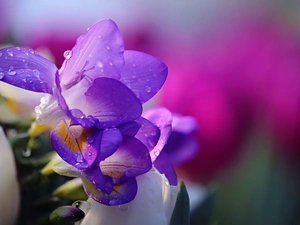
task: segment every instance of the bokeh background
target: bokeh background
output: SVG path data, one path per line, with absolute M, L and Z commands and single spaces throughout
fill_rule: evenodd
M 199 131 L 194 135 L 199 142 L 199 154 L 190 161 L 177 167 L 178 175 L 188 183 L 192 182 L 191 200 L 197 213 L 192 213 L 191 224 L 232 225 L 279 225 L 300 224 L 300 178 L 299 174 L 300 160 L 300 5 L 297 0 L 262 0 L 258 1 L 234 0 L 191 0 L 187 1 L 175 0 L 155 0 L 149 1 L 129 0 L 125 1 L 83 0 L 0 0 L 0 45 L 12 45 L 30 47 L 53 60 L 59 68 L 63 61 L 63 53 L 73 47 L 78 36 L 84 33 L 89 26 L 102 19 L 111 18 L 118 24 L 125 41 L 125 49 L 139 50 L 158 57 L 169 66 L 169 75 L 165 85 L 151 105 L 163 105 L 173 112 L 196 117 L 199 124 Z

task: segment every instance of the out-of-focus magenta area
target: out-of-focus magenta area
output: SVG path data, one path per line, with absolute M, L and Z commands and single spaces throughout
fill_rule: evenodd
M 198 156 L 176 168 L 180 178 L 200 183 L 209 187 L 217 182 L 220 189 L 216 204 L 218 214 L 222 221 L 218 224 L 244 224 L 242 217 L 234 215 L 246 213 L 242 210 L 253 205 L 259 209 L 250 211 L 259 218 L 264 218 L 260 210 L 266 210 L 278 198 L 278 202 L 285 199 L 291 210 L 284 214 L 284 220 L 274 223 L 267 219 L 251 220 L 253 224 L 291 224 L 285 218 L 298 222 L 298 217 L 294 215 L 300 204 L 300 196 L 295 187 L 300 187 L 298 177 L 300 158 L 300 54 L 300 4 L 293 0 L 245 1 L 240 0 L 216 1 L 139 1 L 110 2 L 97 0 L 89 1 L 81 1 L 0 0 L 0 36 L 1 44 L 31 47 L 55 61 L 59 69 L 64 59 L 62 54 L 74 46 L 76 39 L 88 27 L 100 19 L 111 18 L 117 23 L 125 39 L 125 49 L 134 49 L 156 56 L 168 65 L 169 73 L 167 80 L 158 97 L 150 104 L 165 106 L 174 113 L 195 117 L 199 125 L 199 130 L 194 134 L 200 145 Z M 253 192 L 262 194 L 255 197 L 265 200 L 251 202 L 245 198 L 253 197 Z M 270 185 L 283 188 L 270 194 Z M 279 206 L 269 214 L 281 211 Z M 266 188 L 261 192 L 256 192 L 259 187 Z M 230 206 L 233 211 L 239 207 L 240 211 L 230 212 Z M 263 183 L 269 179 L 275 179 L 270 183 Z

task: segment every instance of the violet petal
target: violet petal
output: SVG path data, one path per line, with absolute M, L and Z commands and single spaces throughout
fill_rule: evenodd
M 166 177 L 169 181 L 170 185 L 176 186 L 177 184 L 177 176 L 172 163 L 169 158 L 168 154 L 166 152 L 162 151 L 155 161 L 154 164 L 155 168 L 162 174 L 165 174 Z
M 141 127 L 135 136 L 138 139 L 147 147 L 149 151 L 152 151 L 153 149 L 156 145 L 159 139 L 160 135 L 160 131 L 157 126 L 156 126 L 148 120 L 142 117 L 141 117 L 136 120 L 138 122 L 139 122 Z
M 95 79 L 93 85 L 89 88 L 85 94 L 86 96 L 86 100 L 84 110 L 85 115 L 91 116 L 99 121 L 95 125 L 99 129 L 110 127 L 115 127 L 123 123 L 132 121 L 140 116 L 142 111 L 142 107 L 140 102 L 129 88 L 128 88 L 122 83 L 116 80 L 109 78 L 105 78 L 104 77 Z M 73 120 L 80 119 L 75 117 L 74 117 Z
M 131 121 L 133 122 L 124 123 L 119 126 L 118 127 L 118 128 L 121 132 L 123 135 L 135 136 L 141 127 L 141 124 L 135 121 Z
M 112 192 L 113 188 L 113 182 L 112 178 L 103 174 L 98 166 L 97 168 L 89 169 L 82 171 L 82 177 L 80 178 L 84 178 L 83 177 L 93 184 L 95 190 L 98 190 L 106 194 L 110 194 Z
M 103 174 L 111 176 L 113 179 L 122 181 L 122 182 L 147 172 L 151 169 L 152 165 L 148 149 L 137 139 L 129 136 L 125 136 L 122 143 L 114 154 L 104 160 L 100 162 L 100 167 Z
M 54 85 L 55 74 L 58 70 L 54 64 L 45 58 L 35 53 L 30 49 L 21 48 L 15 47 L 17 48 L 5 48 L 0 50 L 0 79 L 4 82 L 20 88 L 25 89 L 30 91 L 47 93 L 52 94 L 52 89 Z
M 95 129 L 85 129 L 81 127 L 69 127 L 63 119 L 52 132 L 51 135 L 51 142 L 54 148 L 63 160 L 70 164 L 78 169 L 83 170 L 87 168 L 92 165 L 97 157 L 99 151 L 101 138 L 102 133 Z
M 131 201 L 135 198 L 137 191 L 137 183 L 135 178 L 133 178 L 122 184 L 116 185 L 115 184 L 112 191 L 110 194 L 106 194 L 98 190 L 96 190 L 94 185 L 86 179 L 82 177 L 82 179 L 86 193 L 96 201 L 102 204 L 110 206 L 113 206 L 127 203 Z
M 100 149 L 99 160 L 99 162 L 106 159 L 108 157 L 112 155 L 118 148 L 121 144 L 123 139 L 122 136 L 121 132 L 116 128 L 112 128 L 110 129 L 106 129 L 103 131 Z M 96 165 L 99 167 L 99 164 Z
M 197 155 L 199 147 L 197 141 L 189 134 L 178 132 L 173 130 L 169 138 L 167 143 L 164 147 L 163 151 L 167 153 L 168 153 L 170 159 L 174 166 L 185 162 L 191 159 Z
M 120 32 L 116 24 L 111 20 L 103 20 L 98 22 L 89 29 L 86 34 L 81 36 L 77 39 L 76 44 L 71 51 L 66 54 L 66 59 L 62 67 L 60 76 L 62 88 L 68 89 L 86 77 L 85 82 L 89 82 L 98 77 L 108 77 L 116 79 L 120 79 L 120 73 L 124 64 L 124 60 L 123 56 L 124 48 L 123 40 Z
M 140 99 L 141 103 L 147 102 L 150 99 L 158 92 L 164 83 L 166 79 L 168 71 L 167 66 L 163 62 L 156 58 L 145 53 L 134 51 L 125 51 L 124 54 L 125 62 L 125 66 L 120 80 L 130 88 L 136 95 Z
M 152 161 L 153 163 L 162 150 L 167 142 L 172 130 L 172 115 L 170 111 L 165 108 L 161 107 L 157 107 L 148 110 L 141 115 L 156 125 L 160 130 L 160 137 L 158 141 L 156 146 L 150 151 Z

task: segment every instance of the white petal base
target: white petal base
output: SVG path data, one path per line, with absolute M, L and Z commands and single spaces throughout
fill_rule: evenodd
M 108 206 L 102 205 L 89 198 L 88 202 L 92 205 L 80 225 L 154 225 L 168 225 L 171 217 L 177 196 L 178 189 L 177 186 L 170 186 L 168 181 L 164 176 L 153 169 L 147 173 L 137 177 L 138 187 L 137 197 L 131 202 L 127 204 L 116 206 Z

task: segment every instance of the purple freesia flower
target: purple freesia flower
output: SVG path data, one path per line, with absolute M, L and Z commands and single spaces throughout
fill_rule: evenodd
M 117 205 L 127 203 L 134 199 L 138 189 L 137 185 L 136 176 L 141 175 L 149 171 L 158 159 L 171 133 L 172 115 L 166 108 L 156 108 L 151 111 L 151 118 L 147 119 L 140 117 L 132 122 L 122 124 L 116 128 L 106 129 L 101 133 L 95 128 L 89 128 L 84 130 L 76 140 L 72 139 L 72 136 L 64 137 L 52 141 L 53 145 L 58 153 L 63 152 L 70 155 L 66 156 L 60 155 L 66 162 L 60 160 L 56 160 L 54 169 L 57 173 L 68 176 L 79 177 L 82 179 L 87 194 L 100 203 L 108 205 Z M 167 170 L 159 171 L 168 178 L 170 185 L 177 185 L 177 178 L 172 165 L 167 160 Z M 82 149 L 86 149 L 81 156 L 83 162 L 79 163 L 78 158 L 74 153 L 68 151 L 69 145 L 83 145 Z M 69 128 L 63 121 L 53 132 L 60 133 L 64 135 L 70 133 L 62 130 Z M 95 146 L 101 146 L 95 153 Z M 90 138 L 85 140 L 86 135 Z M 86 132 L 92 133 L 89 136 Z M 97 136 L 102 134 L 102 138 Z
M 8 48 L 0 50 L 0 79 L 4 82 L 29 91 L 45 93 L 40 105 L 36 107 L 37 122 L 51 124 L 56 126 L 51 134 L 51 142 L 57 152 L 64 161 L 68 163 L 77 176 L 79 174 L 83 180 L 87 193 L 97 201 L 107 205 L 114 205 L 128 202 L 133 199 L 137 191 L 137 185 L 135 177 L 151 170 L 153 160 L 158 156 L 162 147 L 156 147 L 156 141 L 163 139 L 157 127 L 147 120 L 140 117 L 142 112 L 142 105 L 154 96 L 164 83 L 167 75 L 167 66 L 159 60 L 147 54 L 135 51 L 124 51 L 122 36 L 115 23 L 110 20 L 103 20 L 91 27 L 85 35 L 79 37 L 73 49 L 65 52 L 65 61 L 59 71 L 54 64 L 31 50 L 23 48 Z M 137 135 L 144 133 L 151 129 L 153 136 L 149 138 L 141 137 Z M 153 149 L 148 148 L 153 145 Z M 67 175 L 72 175 L 69 171 Z

